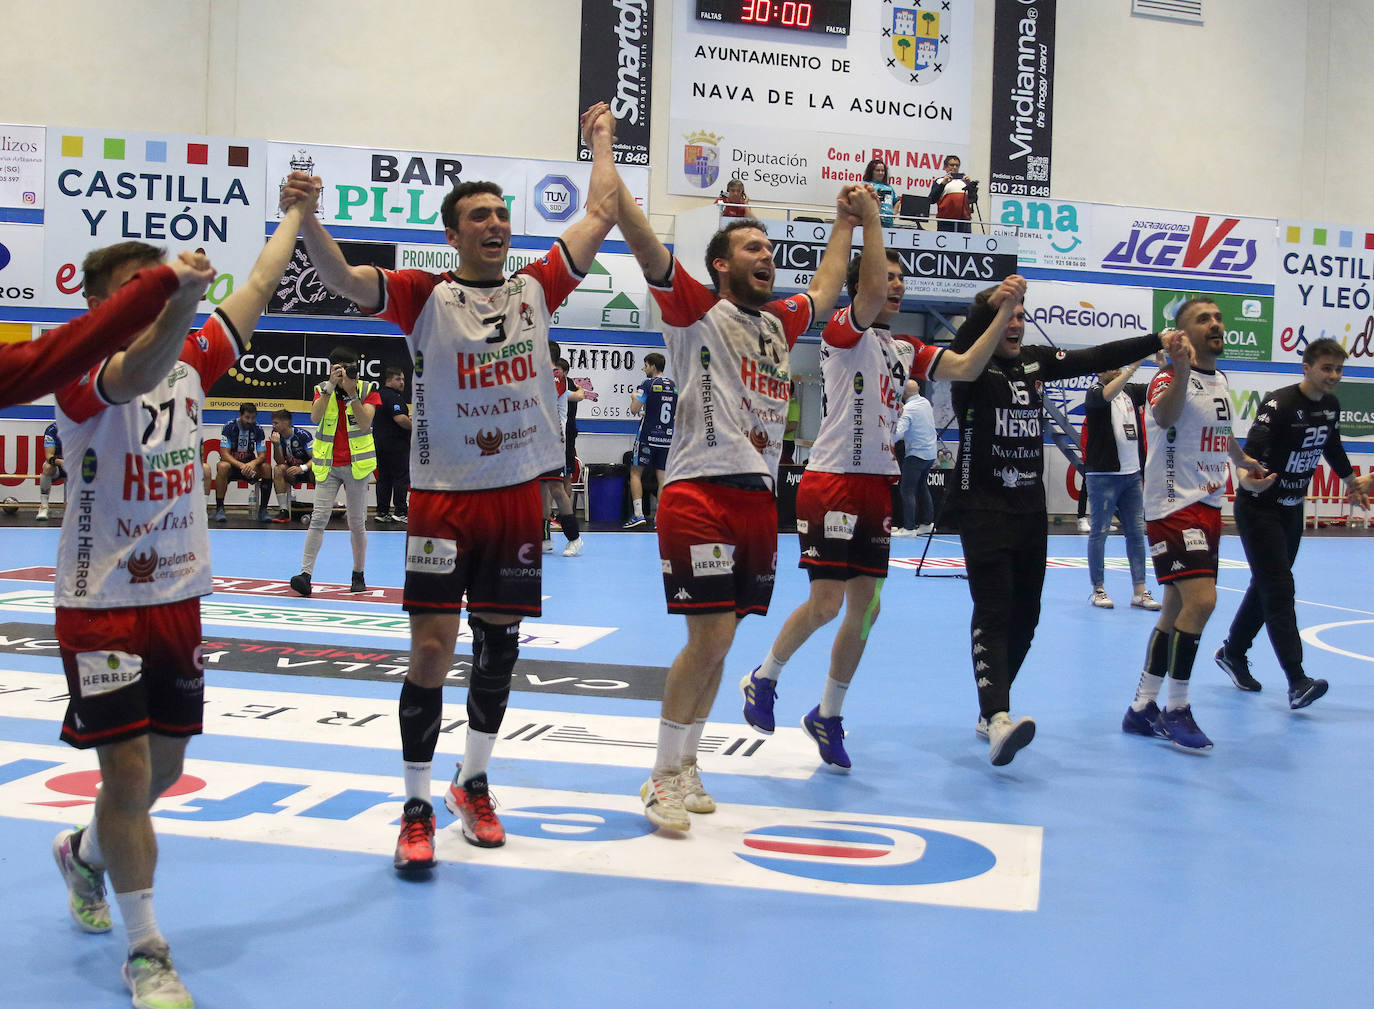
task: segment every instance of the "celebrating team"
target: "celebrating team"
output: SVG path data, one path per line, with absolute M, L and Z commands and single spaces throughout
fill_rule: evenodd
M 1231 461 L 1241 473 L 1237 517 L 1255 581 L 1216 659 L 1242 690 L 1259 690 L 1244 655 L 1266 623 L 1298 709 L 1327 690 L 1302 669 L 1291 578 L 1306 485 L 1322 454 L 1363 503 L 1374 477 L 1356 477 L 1340 446 L 1335 390 L 1345 353 L 1331 340 L 1309 346 L 1302 382 L 1267 399 L 1245 454 L 1231 435 L 1219 309 L 1205 297 L 1184 304 L 1172 330 L 1069 353 L 1023 346 L 1025 281 L 1014 275 L 978 296 L 950 349 L 916 343 L 912 365 L 904 368 L 889 327 L 905 293 L 900 260 L 883 248 L 879 200 L 868 185 L 841 188 L 828 246 L 807 292 L 775 298 L 772 242 L 760 221 L 735 219 L 711 239 L 704 259 L 711 287 L 696 281 L 659 240 L 614 168 L 610 109 L 597 103 L 580 120 L 593 159 L 586 210 L 536 263 L 505 277 L 511 230 L 508 206 L 495 183 L 462 182 L 443 201 L 444 238 L 458 253 L 458 268 L 443 274 L 350 265 L 314 212 L 321 181 L 296 171 L 281 189 L 282 220 L 248 279 L 188 338 L 190 320 L 214 269 L 199 253 L 162 265 L 162 251 L 133 242 L 92 253 L 85 266 L 90 318 L 73 326 L 72 340 L 103 327 L 108 355 L 44 377 L 57 390 L 59 451 L 82 469 L 83 485 L 65 515 L 57 567 L 57 632 L 71 697 L 61 736 L 97 752 L 104 782 L 91 824 L 53 842 L 77 925 L 97 933 L 113 927 L 104 884 L 107 872 L 130 940 L 124 973 L 137 1005 L 192 1006 L 152 912 L 155 843 L 149 807 L 179 776 L 187 739 L 202 730 L 199 597 L 210 592 L 206 518 L 198 505 L 200 409 L 209 386 L 243 352 L 300 233 L 324 285 L 405 332 L 416 365 L 404 607 L 411 618 L 411 663 L 398 703 L 405 797 L 393 864 L 408 873 L 435 865 L 432 765 L 442 717 L 442 690 L 461 630 L 460 602 L 466 594 L 473 658 L 464 756 L 443 796 L 469 843 L 488 848 L 505 843 L 486 775 L 511 688 L 523 618 L 541 615 L 541 476 L 564 466 L 549 344 L 551 316 L 585 276 L 604 238 L 617 223 L 662 312 L 667 357 L 649 355 L 654 407 L 675 397 L 670 450 L 649 441 L 635 463 L 659 473 L 657 530 L 667 610 L 685 616 L 687 639 L 665 682 L 654 765 L 640 792 L 646 815 L 657 827 L 682 832 L 717 806 L 701 777 L 696 755 L 740 618 L 768 612 L 777 570 L 776 478 L 793 381 L 788 353 L 802 333 L 819 323 L 826 410 L 798 494 L 798 530 L 810 594 L 785 620 L 770 650 L 740 684 L 748 724 L 771 734 L 782 668 L 811 635 L 841 614 L 820 699 L 799 719 L 828 771 L 849 771 L 841 708 L 876 620 L 889 558 L 895 427 L 909 378 L 952 380 L 961 441 L 954 488 L 973 604 L 970 648 L 980 710 L 976 730 L 1001 766 L 1034 738 L 1035 722 L 1010 715 L 1010 692 L 1037 627 L 1046 551 L 1040 383 L 1129 364 L 1163 349 L 1171 361 L 1149 388 L 1146 518 L 1164 604 L 1123 730 L 1199 751 L 1212 746 L 1192 717 L 1187 688 L 1202 629 L 1214 606 L 1220 507 Z M 494 437 L 457 417 L 452 403 L 473 404 L 465 416 L 506 415 Z M 849 263 L 853 228 L 862 227 L 862 253 Z M 112 534 L 116 521 L 142 531 L 132 538 Z M 852 303 L 831 313 L 844 288 Z M 638 506 L 628 527 L 648 524 Z

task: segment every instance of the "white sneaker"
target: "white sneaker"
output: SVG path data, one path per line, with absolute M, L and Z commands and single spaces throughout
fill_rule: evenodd
M 980 715 L 975 725 L 975 735 L 979 738 L 985 741 L 989 739 L 989 735 L 988 720 Z
M 906 529 L 902 527 L 893 526 L 890 531 L 891 538 L 901 538 L 910 537 L 915 535 L 915 531 Z
M 49 521 L 49 508 L 47 503 L 41 503 L 35 516 L 36 521 L 45 522 Z
M 716 804 L 712 796 L 706 791 L 700 777 L 698 763 L 695 758 L 686 758 L 683 762 L 682 771 L 678 778 L 684 795 L 684 806 L 690 812 L 700 814 L 713 813 L 716 809 Z
M 918 537 L 930 535 L 934 528 L 933 523 L 921 524 L 913 531 L 913 535 Z
M 684 794 L 677 772 L 655 770 L 641 788 L 641 798 L 644 803 L 646 817 L 658 827 L 679 831 L 690 831 L 691 823 L 684 801 Z
M 1115 605 L 1102 586 L 1097 586 L 1092 591 L 1089 601 L 1094 607 L 1106 609 L 1113 609 Z
M 545 554 L 552 554 L 554 551 L 554 545 L 552 539 L 544 539 L 542 545 L 542 552 Z
M 1091 524 L 1089 519 L 1085 517 L 1077 520 L 1077 531 L 1082 534 L 1087 534 L 1091 532 Z
M 1139 595 L 1133 596 L 1130 603 L 1131 607 L 1152 611 L 1158 611 L 1162 609 L 1162 604 L 1152 596 L 1147 588 Z
M 132 1004 L 140 1009 L 194 1009 L 194 1001 L 181 981 L 171 960 L 168 947 L 163 943 L 154 948 L 131 953 L 122 970 L 124 980 L 132 995 Z
M 584 543 L 584 538 L 580 536 L 577 539 L 568 541 L 563 552 L 563 556 L 568 557 L 575 557 L 582 554 Z
M 997 712 L 988 721 L 988 735 L 990 747 L 990 760 L 993 766 L 1003 766 L 1010 763 L 1018 751 L 1030 743 L 1034 738 L 1036 727 L 1034 720 L 1030 718 L 1021 718 L 1013 722 L 1007 712 Z

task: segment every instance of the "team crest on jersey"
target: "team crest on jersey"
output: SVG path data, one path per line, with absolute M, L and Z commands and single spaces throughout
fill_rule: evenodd
M 414 356 L 414 371 L 415 377 L 419 378 L 423 375 L 424 367 L 424 358 L 423 353 L 417 350 Z
M 209 344 L 208 340 L 203 333 L 198 333 L 196 339 L 196 343 L 199 349 L 203 352 L 208 351 Z
M 153 575 L 157 568 L 159 558 L 155 549 L 150 547 L 145 553 L 134 553 L 129 556 L 127 563 L 127 568 L 130 574 L 130 584 L 150 583 L 154 581 Z
M 198 424 L 199 420 L 199 410 L 198 405 L 192 397 L 185 397 L 184 402 L 186 413 L 189 420 L 194 424 Z
M 700 362 L 703 368 L 707 370 L 710 368 L 711 356 L 709 349 L 703 345 L 700 350 Z
M 530 329 L 534 327 L 534 319 L 531 307 L 528 303 L 522 302 L 520 306 L 520 315 L 524 329 Z
M 480 456 L 489 456 L 501 453 L 502 431 L 498 428 L 494 428 L 489 432 L 479 429 L 475 437 L 476 443 L 480 450 Z
M 864 387 L 864 379 L 861 372 L 855 374 L 853 381 L 853 390 L 856 395 L 862 394 Z
M 788 310 L 793 311 L 797 310 L 797 302 L 793 299 L 789 299 L 784 302 L 785 306 Z

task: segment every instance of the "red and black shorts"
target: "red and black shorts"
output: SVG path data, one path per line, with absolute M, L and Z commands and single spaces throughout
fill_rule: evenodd
M 466 592 L 469 612 L 489 612 L 534 617 L 541 615 L 542 539 L 542 508 L 538 483 L 534 479 L 522 484 L 479 492 L 410 490 L 403 605 L 407 612 L 458 613 Z
M 81 750 L 111 744 L 152 733 L 172 737 L 188 737 L 202 732 L 204 681 L 199 597 L 159 606 L 94 609 L 57 607 L 56 632 L 70 696 L 60 738 Z
M 734 611 L 739 617 L 749 613 L 766 614 L 772 594 L 777 564 L 777 509 L 771 490 L 747 489 L 701 480 L 671 482 L 661 494 L 656 524 L 668 612 L 691 615 Z
M 835 474 L 806 470 L 802 477 L 796 500 L 797 527 L 801 549 L 800 567 L 806 569 L 811 579 L 847 579 L 863 576 L 881 578 L 887 577 L 890 548 L 891 512 L 891 478 L 869 474 Z
M 1206 577 L 1216 579 L 1219 567 L 1219 543 L 1221 528 L 1221 509 L 1206 504 L 1193 503 L 1160 519 L 1146 521 L 1146 530 L 1157 581 L 1162 584 L 1194 577 Z

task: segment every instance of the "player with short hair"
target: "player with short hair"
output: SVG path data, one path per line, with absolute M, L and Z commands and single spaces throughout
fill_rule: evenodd
M 1322 457 L 1345 484 L 1351 501 L 1368 509 L 1374 473 L 1357 477 L 1342 444 L 1340 433 L 1340 405 L 1334 393 L 1342 377 L 1346 351 L 1331 337 L 1313 340 L 1303 352 L 1302 381 L 1267 394 L 1246 439 L 1245 452 L 1278 477 L 1274 485 L 1259 494 L 1242 487 L 1236 496 L 1234 515 L 1251 573 L 1250 582 L 1224 641 L 1213 657 L 1240 690 L 1258 692 L 1262 686 L 1251 673 L 1247 653 L 1263 625 L 1288 682 L 1288 705 L 1294 710 L 1306 707 L 1326 693 L 1327 680 L 1310 678 L 1303 668 L 1303 650 L 1294 608 L 1295 591 L 1292 570 L 1304 526 L 1303 513 L 1307 488 Z
M 486 847 L 504 844 L 505 834 L 488 792 L 487 767 L 508 699 L 523 618 L 541 615 L 540 493 L 536 477 L 560 466 L 562 457 L 548 340 L 552 314 L 583 279 L 616 216 L 616 171 L 612 154 L 614 120 L 606 103 L 596 103 L 581 118 L 582 135 L 593 155 L 586 214 L 567 229 L 544 257 L 506 278 L 504 271 L 511 235 L 509 208 L 498 185 L 488 182 L 461 182 L 440 206 L 447 241 L 459 254 L 458 269 L 441 274 L 350 265 L 318 220 L 305 220 L 306 246 L 325 286 L 405 331 L 415 364 L 410 498 L 404 603 L 411 622 L 411 664 L 401 690 L 399 714 L 406 797 L 393 865 L 400 871 L 428 869 L 435 863 L 431 770 L 442 714 L 442 688 L 453 661 L 463 595 L 467 594 L 473 653 L 464 757 L 444 798 L 470 843 Z M 319 180 L 297 172 L 288 177 L 287 189 L 318 187 Z
M 746 722 L 763 733 L 773 733 L 776 684 L 784 665 L 815 632 L 845 610 L 831 652 L 829 671 L 819 703 L 800 719 L 803 728 L 816 744 L 825 770 L 847 774 L 852 764 L 843 742 L 842 705 L 877 616 L 890 553 L 891 487 L 901 474 L 892 448 L 907 376 L 888 324 L 900 312 L 906 286 L 898 256 L 884 249 L 877 199 L 851 196 L 851 206 L 864 212 L 864 250 L 849 266 L 846 286 L 853 304 L 835 312 L 823 332 L 820 359 L 824 390 L 824 414 L 797 493 L 797 526 L 801 550 L 800 564 L 810 579 L 809 597 L 789 615 L 763 662 L 740 681 Z M 914 341 L 913 377 L 955 380 L 974 377 L 982 371 L 1025 292 L 1025 280 L 1013 275 L 996 292 L 996 312 L 979 341 L 962 354 Z
M 668 611 L 686 616 L 688 642 L 670 667 L 665 686 L 654 767 L 640 792 L 648 819 L 661 828 L 684 831 L 691 827 L 689 812 L 710 813 L 716 805 L 701 783 L 696 757 L 703 728 L 713 703 L 738 620 L 748 613 L 767 613 L 775 576 L 777 537 L 775 487 L 790 388 L 789 350 L 817 316 L 827 316 L 841 291 L 852 233 L 872 195 L 860 186 L 844 186 L 837 200 L 837 214 L 828 245 L 807 292 L 775 299 L 772 243 L 761 221 L 738 219 L 716 233 L 707 245 L 705 261 L 715 292 L 695 280 L 663 246 L 625 186 L 620 186 L 620 227 L 662 311 L 669 369 L 679 383 L 673 443 L 656 523 Z
M 1242 450 L 1232 431 L 1232 411 L 1226 376 L 1216 366 L 1225 349 L 1223 313 L 1211 297 L 1199 296 L 1184 301 L 1175 314 L 1176 329 L 1161 334 L 1170 361 L 1148 385 L 1146 420 L 1145 512 L 1147 536 L 1157 581 L 1164 587 L 1163 610 L 1147 644 L 1146 659 L 1135 697 L 1122 719 L 1122 732 L 1170 741 L 1181 750 L 1198 753 L 1211 750 L 1214 744 L 1196 724 L 1188 697 L 1191 673 L 1203 630 L 1215 606 L 1222 504 L 1229 479 L 1229 462 L 1254 474 L 1241 477 L 1242 486 L 1260 493 L 1277 479 Z M 1156 701 L 1167 675 L 1170 692 L 1163 712 Z
M 643 473 L 646 467 L 652 467 L 656 474 L 658 493 L 662 494 L 666 480 L 667 460 L 673 437 L 673 423 L 678 393 L 673 380 L 665 375 L 666 358 L 656 351 L 645 355 L 642 368 L 646 376 L 633 395 L 629 406 L 630 414 L 641 418 L 640 426 L 631 450 L 630 489 L 633 516 L 623 525 L 626 530 L 645 527 L 647 523 L 643 508 Z
M 112 924 L 103 877 L 107 870 L 130 942 L 123 973 L 136 1006 L 191 1007 L 193 1002 L 179 978 L 153 912 L 153 880 L 158 851 L 149 807 L 180 777 L 188 738 L 202 732 L 203 671 L 199 598 L 212 590 L 201 489 L 200 420 L 206 392 L 246 349 L 256 323 L 292 255 L 299 219 L 313 209 L 313 200 L 292 206 L 251 269 L 198 332 L 187 334 L 200 298 L 215 273 L 203 255 L 184 253 L 168 268 L 161 249 L 131 241 L 87 257 L 85 287 L 88 302 L 94 310 L 138 274 L 179 275 L 183 286 L 156 323 L 131 344 L 56 393 L 59 429 L 66 448 L 80 462 L 82 482 L 68 502 L 58 548 L 55 588 L 56 633 L 70 697 L 60 736 L 73 747 L 95 749 L 102 775 L 93 818 L 85 829 L 62 831 L 53 842 L 53 853 L 68 887 L 70 913 L 83 931 L 108 932 Z
M 256 423 L 257 408 L 253 402 L 241 403 L 237 418 L 226 422 L 221 429 L 220 455 L 215 478 L 216 509 L 214 518 L 216 522 L 226 522 L 225 499 L 230 478 L 257 484 L 257 519 L 266 522 L 271 489 L 271 464 L 268 456 L 266 436 L 261 426 Z
M 273 479 L 278 505 L 278 513 L 272 518 L 273 523 L 283 524 L 291 522 L 292 488 L 312 478 L 313 436 L 307 429 L 294 427 L 292 411 L 280 407 L 271 414 L 272 434 L 268 437 L 272 444 L 273 462 Z

